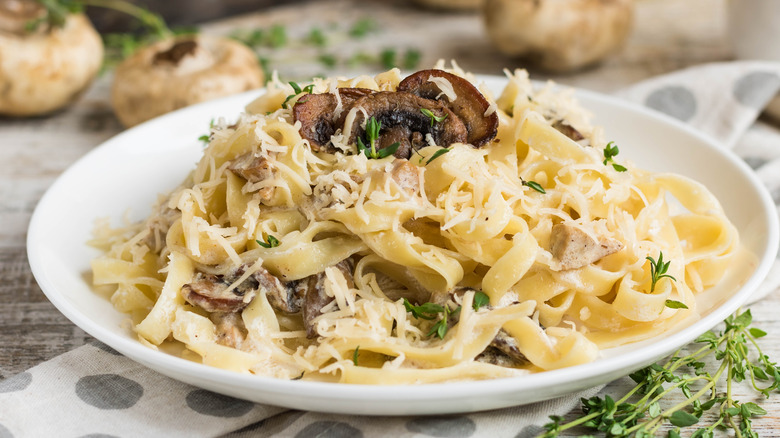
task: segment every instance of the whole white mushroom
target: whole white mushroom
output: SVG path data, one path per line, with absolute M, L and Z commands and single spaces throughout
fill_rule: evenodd
M 163 40 L 141 49 L 125 60 L 117 67 L 112 88 L 112 105 L 117 116 L 123 125 L 130 127 L 157 116 L 192 104 L 256 88 L 263 85 L 264 75 L 254 52 L 243 44 L 226 38 L 198 35 L 189 35 Z
M 69 14 L 60 27 L 39 21 L 47 16 L 45 9 L 33 0 L 0 0 L 0 115 L 19 116 L 32 116 L 46 114 L 66 106 L 77 98 L 92 81 L 99 70 L 103 59 L 103 46 L 100 37 L 84 14 Z
M 485 0 L 483 11 L 487 33 L 494 44 L 503 54 L 526 57 L 546 69 L 554 71 L 567 71 L 587 66 L 602 59 L 622 46 L 631 29 L 633 13 L 633 0 Z

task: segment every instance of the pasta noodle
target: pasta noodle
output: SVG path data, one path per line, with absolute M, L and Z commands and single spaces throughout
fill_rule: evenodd
M 509 83 L 496 101 L 484 90 L 487 106 L 474 111 L 480 117 L 497 117 L 496 135 L 480 147 L 463 141 L 436 145 L 437 126 L 459 122 L 449 109 L 430 121 L 431 131 L 404 156 L 371 156 L 370 109 L 352 102 L 365 96 L 391 96 L 405 89 L 397 69 L 376 76 L 351 79 L 315 79 L 311 94 L 299 93 L 275 79 L 234 125 L 217 124 L 200 162 L 178 189 L 160 199 L 147 221 L 123 228 L 97 227 L 93 243 L 106 251 L 92 263 L 94 285 L 114 287 L 111 303 L 132 316 L 135 334 L 147 345 L 180 344 L 205 364 L 258 375 L 371 384 L 403 384 L 506 377 L 593 362 L 601 349 L 648 338 L 696 315 L 696 295 L 719 281 L 740 243 L 736 230 L 706 187 L 679 175 L 646 172 L 621 159 L 569 92 L 549 86 L 534 90 L 525 71 L 506 72 Z M 319 96 L 333 96 L 330 118 L 344 121 L 326 137 L 328 148 L 320 147 L 308 136 L 300 105 Z M 423 85 L 439 89 L 426 99 L 434 107 L 463 97 L 458 80 L 471 77 L 454 65 L 447 73 L 436 73 Z M 352 140 L 365 130 L 370 145 L 363 153 Z M 667 277 L 652 278 L 662 259 L 668 263 Z M 464 121 L 468 135 L 479 128 Z

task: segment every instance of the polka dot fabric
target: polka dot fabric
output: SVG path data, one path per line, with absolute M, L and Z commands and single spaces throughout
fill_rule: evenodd
M 397 437 L 437 437 L 448 438 L 489 437 L 530 438 L 538 435 L 549 415 L 564 415 L 578 405 L 580 397 L 590 397 L 599 392 L 599 388 L 532 405 L 487 412 L 446 416 L 412 417 L 380 417 L 336 415 L 297 411 L 256 404 L 193 387 L 158 374 L 124 357 L 105 344 L 95 341 L 0 382 L 0 438 L 49 436 L 103 438 L 151 436 L 180 437 L 222 436 L 231 438 L 258 437 L 326 438 Z M 776 202 L 780 204 L 780 130 L 756 121 L 761 110 L 780 90 L 780 64 L 741 62 L 700 66 L 645 81 L 620 93 L 624 97 L 694 126 L 743 157 L 768 187 Z M 780 284 L 780 265 L 778 261 L 755 299 L 777 289 Z

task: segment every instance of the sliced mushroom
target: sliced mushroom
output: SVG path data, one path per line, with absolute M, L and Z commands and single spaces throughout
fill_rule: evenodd
M 376 147 L 381 150 L 395 142 L 401 143 L 394 155 L 399 158 L 409 158 L 413 149 L 422 147 L 425 136 L 430 134 L 437 145 L 446 146 L 467 140 L 467 129 L 458 117 L 444 105 L 434 100 L 426 99 L 410 93 L 402 92 L 378 92 L 358 99 L 353 105 L 353 110 L 358 109 L 349 137 L 349 144 L 355 144 L 360 137 L 367 146 L 369 141 L 365 138 L 365 121 L 373 117 L 382 125 Z M 421 111 L 428 110 L 437 117 L 444 119 L 440 122 L 432 122 L 430 117 Z
M 615 239 L 607 238 L 602 238 L 598 241 L 577 227 L 561 223 L 552 227 L 550 239 L 551 253 L 561 264 L 561 269 L 565 270 L 581 268 L 597 261 L 604 257 L 619 251 L 623 248 L 623 243 Z
M 288 313 L 296 313 L 300 311 L 303 301 L 303 296 L 302 291 L 297 290 L 293 284 L 283 282 L 263 268 L 262 268 L 253 275 L 253 279 L 257 281 L 259 290 L 265 292 L 270 305 L 278 310 Z
M 324 150 L 332 153 L 338 150 L 331 145 L 331 138 L 343 125 L 348 110 L 357 99 L 373 93 L 373 90 L 361 88 L 341 88 L 337 90 L 342 104 L 341 112 L 337 112 L 338 104 L 338 99 L 335 95 L 330 93 L 306 95 L 300 98 L 293 107 L 293 115 L 296 121 L 302 122 L 300 132 L 302 137 L 308 140 L 313 150 L 317 151 Z
M 254 153 L 250 152 L 236 157 L 227 168 L 236 174 L 251 183 L 255 183 L 274 178 L 276 171 L 276 167 L 268 157 L 264 155 L 256 156 Z M 262 200 L 267 201 L 273 198 L 275 190 L 275 186 L 268 186 L 260 189 L 258 192 Z
M 185 300 L 192 305 L 200 307 L 209 312 L 238 312 L 247 306 L 254 294 L 246 289 L 245 282 L 239 287 L 229 290 L 228 289 L 232 282 L 228 280 L 223 276 L 198 273 L 194 281 L 182 286 L 181 293 Z M 250 292 L 249 296 L 246 292 Z
M 295 287 L 304 290 L 305 296 L 303 307 L 303 321 L 306 332 L 308 338 L 313 338 L 317 336 L 316 327 L 314 323 L 315 319 L 322 314 L 322 309 L 327 305 L 331 303 L 334 299 L 326 294 L 324 285 L 326 276 L 324 272 L 322 272 L 300 280 Z M 342 272 L 350 288 L 354 287 L 353 277 L 354 265 L 351 259 L 345 259 L 334 266 Z
M 129 127 L 170 111 L 192 104 L 260 87 L 263 83 L 264 76 L 254 52 L 245 45 L 230 39 L 200 35 L 196 36 L 184 36 L 163 40 L 141 49 L 125 60 L 117 67 L 112 88 L 112 102 L 116 115 L 124 126 Z
M 216 343 L 233 348 L 240 348 L 241 343 L 245 340 L 247 331 L 242 318 L 239 313 L 233 312 L 229 313 L 215 312 L 209 315 L 210 320 L 215 324 L 216 338 Z
M 29 25 L 47 17 L 46 10 L 38 1 L 0 0 L 0 115 L 17 116 L 32 116 L 50 113 L 72 103 L 89 86 L 99 70 L 103 59 L 103 45 L 99 35 L 84 14 L 68 14 L 60 24 L 43 22 L 34 29 L 29 29 Z
M 552 127 L 568 137 L 574 141 L 580 141 L 586 138 L 576 129 L 572 126 L 566 122 L 562 120 L 558 120 L 552 124 Z
M 477 147 L 481 146 L 489 142 L 496 136 L 498 127 L 498 115 L 494 110 L 490 115 L 490 104 L 475 86 L 462 77 L 437 69 L 418 71 L 404 79 L 398 86 L 397 90 L 403 92 L 409 92 L 424 98 L 437 100 L 443 103 L 462 120 L 468 131 L 467 142 Z M 447 82 L 452 87 L 441 86 L 436 82 Z

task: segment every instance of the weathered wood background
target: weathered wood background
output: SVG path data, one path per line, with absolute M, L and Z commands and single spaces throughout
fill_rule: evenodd
M 31 214 L 38 200 L 59 174 L 80 157 L 122 129 L 113 115 L 109 101 L 110 73 L 98 80 L 77 104 L 52 116 L 32 119 L 0 119 L 0 380 L 90 341 L 90 337 L 66 319 L 47 301 L 30 272 L 25 247 L 26 232 Z M 456 59 L 462 67 L 475 73 L 500 74 L 503 68 L 525 67 L 521 62 L 503 57 L 492 48 L 485 34 L 480 14 L 449 13 L 422 9 L 409 2 L 327 0 L 294 3 L 203 25 L 203 31 L 226 34 L 238 29 L 267 28 L 274 24 L 285 25 L 290 43 L 267 54 L 273 68 L 277 68 L 283 78 L 298 79 L 322 73 L 358 74 L 378 65 L 348 65 L 345 61 L 351 53 L 362 52 L 375 55 L 383 48 L 396 48 L 400 52 L 413 47 L 421 52 L 420 66 L 430 66 L 439 58 Z M 728 60 L 731 56 L 728 40 L 725 0 L 638 0 L 635 29 L 624 51 L 595 68 L 568 75 L 549 76 L 531 69 L 535 79 L 551 78 L 561 83 L 607 92 L 613 91 L 643 79 L 699 63 Z M 347 27 L 350 22 L 371 16 L 381 26 L 361 40 L 346 38 L 327 50 L 341 61 L 334 67 L 328 68 L 317 61 L 318 51 L 297 43 L 315 26 Z M 769 333 L 764 342 L 771 357 L 780 358 L 780 299 L 776 293 L 753 307 L 756 324 Z M 780 436 L 780 395 L 760 402 L 770 413 L 754 422 L 755 428 L 763 436 Z M 630 383 L 625 379 L 610 384 L 605 391 L 618 393 Z M 741 386 L 737 392 L 747 393 Z

